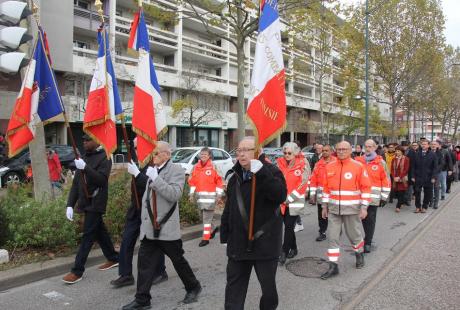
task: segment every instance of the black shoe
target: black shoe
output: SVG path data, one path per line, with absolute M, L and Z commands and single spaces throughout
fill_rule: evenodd
M 327 238 L 325 233 L 319 233 L 318 237 L 316 239 L 317 242 L 323 241 L 327 239 L 325 238 Z
M 445 200 L 445 196 L 441 196 L 441 200 Z
M 320 276 L 321 279 L 325 280 L 331 277 L 339 274 L 339 271 L 337 263 L 329 262 L 329 267 L 328 271 L 327 271 Z
M 134 310 L 134 309 L 138 310 L 151 309 L 151 305 L 150 303 L 146 304 L 140 304 L 135 300 L 130 303 L 122 307 L 122 310 Z
M 215 227 L 211 233 L 210 238 L 213 239 L 218 231 L 219 231 L 219 227 Z
M 129 276 L 121 276 L 115 280 L 110 281 L 110 283 L 114 288 L 118 288 L 126 286 L 133 285 L 135 282 L 134 277 L 131 275 L 127 275 Z
M 199 247 L 203 247 L 209 244 L 210 242 L 207 240 L 201 240 L 199 244 Z
M 284 265 L 286 261 L 287 257 L 286 258 L 286 253 L 283 251 L 282 251 L 280 256 L 279 259 L 279 263 L 280 265 Z
M 364 253 L 358 253 L 354 254 L 356 255 L 356 268 L 359 269 L 363 268 L 365 264 L 364 261 Z
M 295 257 L 298 253 L 298 250 L 297 249 L 293 249 L 291 250 L 290 250 L 287 256 L 287 258 L 291 259 Z
M 451 193 L 451 190 L 450 189 L 445 191 L 447 192 L 445 193 L 449 193 L 447 194 Z
M 168 275 L 165 270 L 165 272 L 164 273 L 154 278 L 153 283 L 152 281 L 152 285 L 157 285 L 168 280 Z
M 197 301 L 198 297 L 198 296 L 202 290 L 202 288 L 200 284 L 198 284 L 197 287 L 190 291 L 186 293 L 186 294 L 182 302 L 185 304 L 189 304 Z
M 371 251 L 371 245 L 365 244 L 364 247 L 364 253 L 370 253 Z

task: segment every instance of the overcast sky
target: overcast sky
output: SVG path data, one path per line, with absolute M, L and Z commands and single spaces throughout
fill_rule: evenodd
M 460 47 L 460 0 L 442 0 L 443 9 L 446 20 L 446 25 L 445 34 L 447 43 L 452 45 L 455 47 Z M 362 2 L 365 0 L 340 0 L 341 2 L 346 3 L 353 3 Z

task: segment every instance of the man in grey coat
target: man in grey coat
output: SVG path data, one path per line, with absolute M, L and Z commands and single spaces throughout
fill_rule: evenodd
M 183 303 L 188 304 L 196 301 L 202 289 L 191 268 L 184 256 L 181 237 L 178 202 L 181 197 L 185 181 L 185 174 L 181 166 L 171 162 L 171 149 L 168 143 L 159 141 L 152 160 L 154 167 L 148 167 L 146 174 L 149 178 L 142 202 L 140 237 L 141 243 L 138 256 L 138 279 L 135 300 L 123 307 L 124 310 L 135 309 L 151 309 L 151 299 L 150 290 L 162 252 L 170 258 L 177 273 L 185 286 L 186 294 Z

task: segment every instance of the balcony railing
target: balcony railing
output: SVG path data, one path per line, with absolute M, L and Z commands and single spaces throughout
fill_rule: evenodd
M 178 42 L 178 35 L 172 32 L 148 25 L 149 39 L 152 42 L 164 45 L 170 47 L 177 48 Z M 129 35 L 132 20 L 126 18 L 117 16 L 116 19 L 116 27 L 115 25 L 116 32 L 124 34 Z
M 74 7 L 74 16 L 79 17 L 84 19 L 88 19 L 89 23 L 88 28 L 93 29 L 93 27 L 97 27 L 101 24 L 101 20 L 98 12 L 84 9 L 78 7 Z M 104 19 L 106 24 L 109 24 L 110 22 L 109 16 L 105 15 L 104 14 Z
M 188 37 L 184 35 L 182 44 L 185 51 L 187 51 L 201 55 L 203 55 L 221 60 L 226 61 L 228 56 L 227 51 L 221 47 L 207 42 L 192 38 Z

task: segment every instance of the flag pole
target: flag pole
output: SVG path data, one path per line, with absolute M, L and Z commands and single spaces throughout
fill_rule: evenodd
M 105 66 L 104 70 L 106 81 L 108 81 L 107 64 L 107 47 L 105 27 L 105 23 L 102 6 L 102 2 L 100 0 L 96 0 L 95 5 L 98 10 L 102 23 L 103 38 L 105 61 Z M 122 112 L 120 116 L 122 128 L 123 138 L 127 151 L 128 162 L 132 162 L 132 157 L 131 148 L 129 143 L 127 131 L 125 123 L 125 118 Z M 135 178 L 133 175 L 131 178 L 131 185 L 132 189 L 135 199 L 137 209 L 140 209 L 140 204 L 136 186 L 135 182 Z M 108 89 L 106 84 L 105 90 L 108 94 Z M 109 96 L 106 97 L 109 98 Z
M 49 60 L 50 55 L 46 55 L 45 52 L 46 58 L 46 62 L 51 72 L 53 84 L 59 95 L 59 102 L 61 106 L 63 112 L 62 113 L 64 120 L 65 126 L 67 127 L 67 131 L 70 138 L 75 158 L 80 160 L 80 156 L 77 149 L 75 141 L 66 112 L 65 107 L 62 101 L 57 84 L 55 75 L 50 63 L 50 58 Z M 41 42 L 43 47 L 45 46 L 42 35 L 42 29 L 39 20 L 39 14 L 38 16 L 39 6 L 32 0 L 33 7 L 34 17 L 36 23 L 39 30 L 38 32 L 39 38 L 38 38 Z M 81 171 L 81 178 L 83 183 L 83 187 L 86 198 L 90 197 L 88 190 L 87 185 L 86 175 L 84 171 Z
M 251 184 L 251 193 L 250 208 L 248 228 L 248 239 L 247 252 L 251 252 L 253 251 L 254 241 L 254 226 L 255 210 L 256 188 L 256 178 L 255 173 L 252 177 Z M 259 148 L 257 143 L 256 142 L 255 159 L 259 159 Z

